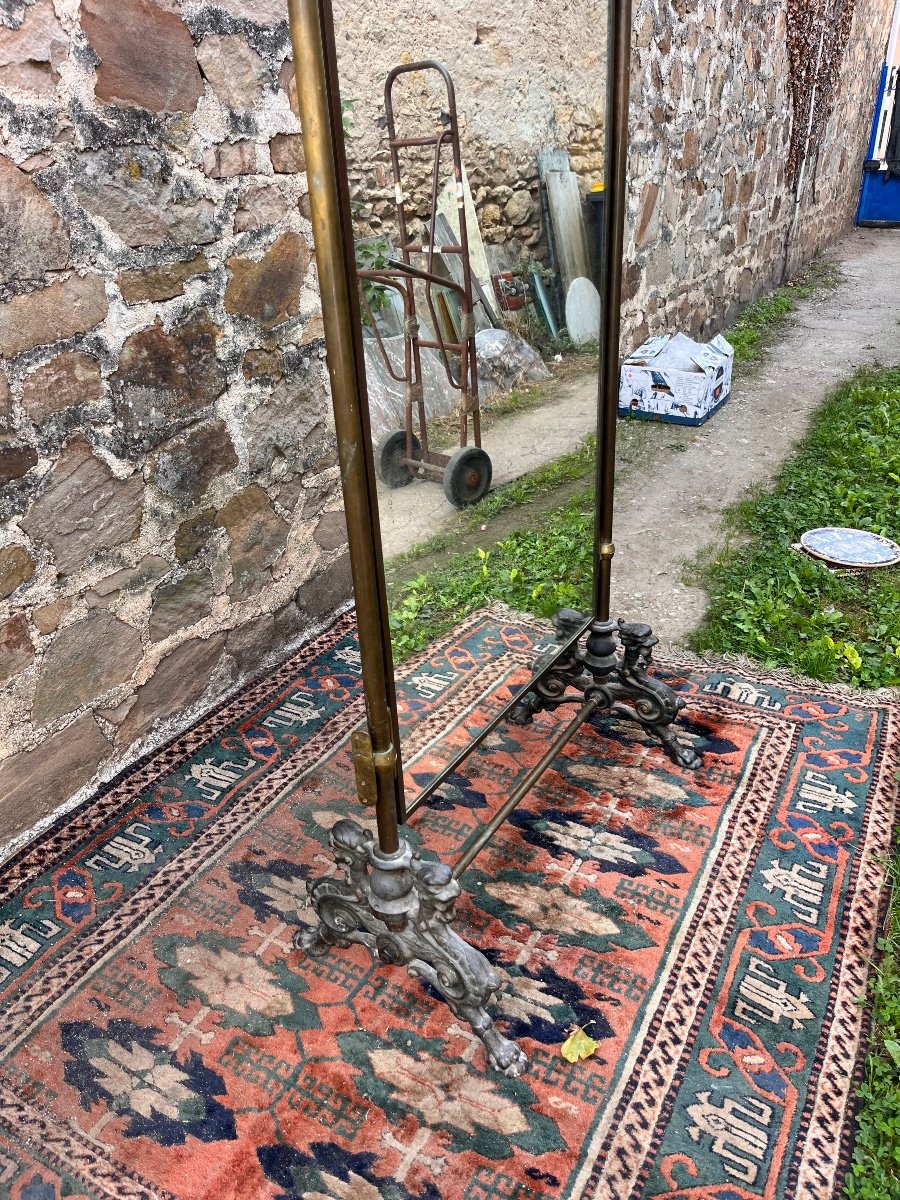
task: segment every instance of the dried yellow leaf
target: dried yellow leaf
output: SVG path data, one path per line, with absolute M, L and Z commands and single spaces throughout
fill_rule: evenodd
M 599 1043 L 587 1035 L 583 1028 L 578 1028 L 566 1039 L 561 1048 L 561 1055 L 568 1061 L 574 1063 L 582 1059 L 586 1059 L 594 1054 L 598 1047 Z

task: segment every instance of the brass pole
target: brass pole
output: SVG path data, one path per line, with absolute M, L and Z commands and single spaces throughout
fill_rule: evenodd
M 603 235 L 603 271 L 601 281 L 601 352 L 598 409 L 594 546 L 593 611 L 596 619 L 609 620 L 612 557 L 615 551 L 612 539 L 613 529 L 616 435 L 620 365 L 621 294 L 628 143 L 632 19 L 631 0 L 609 0 L 607 52 L 610 57 L 607 91 L 607 127 L 605 133 L 605 217 Z
M 287 0 L 311 206 L 311 213 L 338 447 L 362 662 L 363 681 L 371 754 L 367 765 L 374 770 L 376 816 L 380 849 L 388 855 L 399 849 L 398 823 L 405 822 L 405 804 L 375 477 L 371 440 L 347 172 L 333 24 L 330 0 Z M 368 757 L 368 746 L 356 760 Z

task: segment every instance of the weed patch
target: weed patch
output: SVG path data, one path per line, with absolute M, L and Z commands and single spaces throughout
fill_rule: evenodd
M 827 525 L 855 526 L 897 539 L 900 527 L 900 369 L 862 372 L 840 389 L 820 410 L 813 430 L 785 466 L 773 488 L 761 491 L 728 514 L 729 541 L 719 555 L 696 566 L 694 576 L 711 594 L 704 625 L 692 638 L 695 649 L 747 654 L 771 666 L 787 667 L 825 681 L 841 680 L 864 688 L 900 684 L 900 568 L 883 569 L 866 573 L 835 572 L 791 548 L 806 529 Z
M 540 529 L 517 531 L 487 549 L 479 547 L 468 553 L 453 555 L 443 567 L 408 580 L 396 594 L 389 619 L 395 660 L 400 661 L 454 625 L 461 617 L 495 600 L 504 601 L 516 609 L 549 618 L 560 607 L 589 608 L 592 582 L 593 526 L 593 491 L 586 490 L 563 505 L 544 515 Z

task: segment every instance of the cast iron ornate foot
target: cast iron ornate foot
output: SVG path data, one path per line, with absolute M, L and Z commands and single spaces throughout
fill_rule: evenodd
M 454 1015 L 469 1023 L 485 1047 L 490 1064 L 507 1076 L 519 1076 L 528 1063 L 518 1046 L 499 1032 L 485 1007 L 502 982 L 485 957 L 450 928 L 460 887 L 447 865 L 421 859 L 404 840 L 395 854 L 382 854 L 373 835 L 352 820 L 339 820 L 330 832 L 331 848 L 347 879 L 324 878 L 308 882 L 308 892 L 319 919 L 319 926 L 297 933 L 294 944 L 310 953 L 320 953 L 330 946 L 347 946 L 354 942 L 367 945 L 382 962 L 407 966 L 411 974 L 424 979 L 440 992 Z
M 583 644 L 575 643 L 559 658 L 551 671 L 528 691 L 510 713 L 509 720 L 518 724 L 529 724 L 537 712 L 584 700 L 599 699 L 603 708 L 611 713 L 635 720 L 658 739 L 674 762 L 691 770 L 701 765 L 701 758 L 693 748 L 678 740 L 671 727 L 686 702 L 666 684 L 648 673 L 657 639 L 648 625 L 630 624 L 620 621 L 592 621 Z M 588 616 L 563 608 L 553 620 L 559 644 L 565 644 L 585 622 Z M 547 661 L 546 657 L 537 663 L 536 671 Z

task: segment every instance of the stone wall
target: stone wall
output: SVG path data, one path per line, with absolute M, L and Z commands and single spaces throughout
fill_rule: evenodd
M 14 0 L 0 7 L 0 721 L 0 844 L 169 735 L 298 640 L 349 594 L 349 573 L 326 381 L 299 126 L 290 101 L 286 8 L 275 0 L 218 0 L 216 6 L 133 0 Z
M 412 0 L 365 0 L 353 5 L 337 0 L 335 15 L 342 95 L 350 103 L 348 155 L 353 196 L 360 202 L 359 233 L 392 232 L 393 187 L 384 128 L 383 84 L 391 67 L 432 57 L 445 63 L 453 77 L 459 114 L 463 155 L 485 242 L 507 246 L 514 259 L 524 246 L 540 253 L 542 236 L 536 155 L 540 149 L 566 148 L 586 188 L 603 177 L 606 0 L 574 5 L 528 0 L 493 10 L 466 0 L 426 9 Z M 432 75 L 411 75 L 397 84 L 399 130 L 431 133 L 444 94 Z M 406 154 L 412 211 L 422 219 L 430 213 L 432 159 Z
M 678 0 L 636 0 L 625 284 L 625 342 L 631 348 L 651 333 L 681 330 L 704 338 L 718 331 L 751 299 L 790 276 L 853 221 L 881 62 L 895 0 L 845 0 L 836 24 L 831 0 L 706 0 L 699 4 Z

